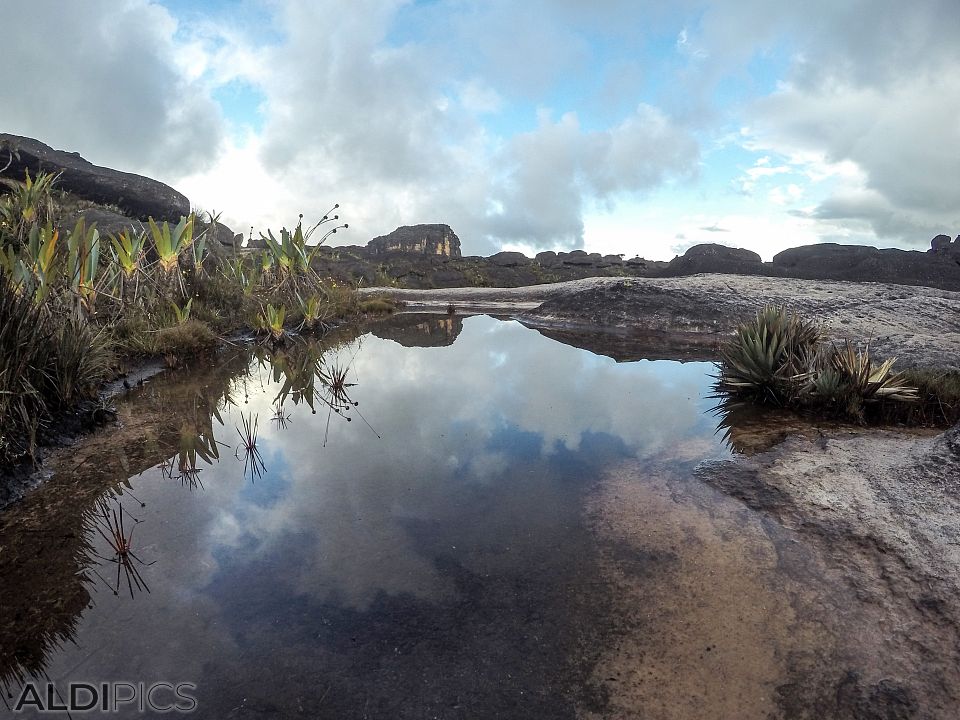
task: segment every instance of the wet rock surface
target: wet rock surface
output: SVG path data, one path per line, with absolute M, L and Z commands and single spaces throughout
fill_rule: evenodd
M 960 699 L 960 464 L 955 445 L 960 428 L 956 427 L 943 436 L 923 438 L 887 431 L 828 433 L 812 440 L 798 435 L 756 457 L 701 464 L 696 477 L 768 518 L 772 527 L 787 529 L 809 548 L 811 563 L 805 567 L 791 558 L 792 544 L 780 549 L 779 567 L 803 579 L 804 573 L 833 578 L 837 602 L 821 607 L 796 608 L 799 616 L 817 624 L 838 640 L 832 652 L 818 660 L 795 653 L 790 657 L 792 680 L 775 688 L 784 717 L 953 718 Z
M 780 304 L 819 320 L 830 337 L 868 341 L 879 356 L 898 356 L 898 366 L 960 367 L 960 293 L 912 286 L 712 274 L 675 278 L 597 278 L 520 288 L 455 288 L 439 290 L 385 290 L 413 308 L 441 310 L 450 305 L 469 311 L 511 314 L 532 327 L 594 331 L 612 329 L 627 335 L 654 332 L 699 334 L 704 344 L 715 343 L 734 330 L 737 324 L 768 303 Z

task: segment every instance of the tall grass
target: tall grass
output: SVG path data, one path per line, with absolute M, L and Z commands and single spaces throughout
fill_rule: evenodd
M 0 461 L 34 455 L 38 428 L 51 419 L 53 412 L 71 406 L 81 400 L 92 399 L 109 371 L 114 359 L 102 332 L 78 318 L 56 316 L 46 307 L 35 303 L 27 296 L 17 293 L 6 278 L 0 275 Z

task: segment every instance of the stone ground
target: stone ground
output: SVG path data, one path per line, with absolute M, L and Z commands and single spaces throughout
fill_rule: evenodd
M 707 274 L 673 278 L 596 278 L 516 288 L 458 288 L 427 290 L 368 288 L 365 293 L 384 293 L 407 303 L 408 307 L 442 311 L 453 305 L 456 311 L 511 315 L 534 327 L 611 329 L 625 333 L 647 331 L 728 334 L 738 322 L 768 303 L 784 304 L 806 316 L 817 318 L 831 337 L 868 340 L 879 356 L 898 356 L 898 367 L 929 366 L 960 368 L 960 293 L 914 286 L 732 275 Z

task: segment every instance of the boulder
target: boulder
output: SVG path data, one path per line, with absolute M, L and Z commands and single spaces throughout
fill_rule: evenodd
M 936 253 L 948 250 L 952 243 L 949 235 L 939 234 L 932 239 L 930 252 Z
M 744 274 L 748 275 L 759 274 L 764 270 L 761 258 L 757 253 L 748 250 L 717 244 L 700 244 L 689 248 L 684 254 L 673 259 L 662 273 L 665 276 L 674 276 L 707 273 Z
M 514 267 L 531 264 L 532 260 L 519 252 L 503 251 L 493 255 L 488 258 L 489 262 L 495 265 L 503 267 Z
M 8 152 L 12 154 L 12 161 L 3 176 L 23 181 L 26 171 L 35 177 L 39 172 L 61 173 L 56 187 L 98 204 L 118 206 L 126 215 L 142 220 L 152 217 L 158 221 L 178 222 L 181 216 L 189 215 L 191 205 L 185 196 L 165 184 L 142 176 L 93 165 L 78 154 L 56 150 L 34 139 L 8 134 L 0 134 L 0 167 L 7 164 Z
M 610 254 L 602 257 L 603 263 L 609 265 L 623 265 L 624 263 L 623 257 L 619 255 L 614 255 Z
M 457 258 L 461 257 L 460 240 L 448 224 L 421 224 L 412 226 L 402 226 L 387 235 L 376 237 L 368 243 L 367 248 L 374 255 L 380 255 L 392 252 Z
M 559 257 L 564 265 L 579 266 L 596 266 L 601 257 L 598 253 L 589 255 L 583 250 L 574 250 L 568 253 L 560 253 Z
M 210 242 L 215 242 L 228 247 L 239 247 L 242 245 L 244 238 L 243 234 L 235 233 L 223 223 L 217 222 L 213 227 L 208 229 L 208 233 L 207 237 Z
M 558 261 L 557 253 L 553 251 L 545 251 L 538 253 L 535 257 L 535 261 L 542 266 L 547 267 L 551 267 L 556 265 Z
M 72 230 L 79 218 L 83 217 L 88 228 L 93 222 L 102 236 L 112 235 L 117 237 L 123 230 L 130 229 L 137 233 L 145 231 L 146 227 L 144 223 L 112 211 L 100 208 L 90 208 L 64 218 L 63 225 L 67 230 Z

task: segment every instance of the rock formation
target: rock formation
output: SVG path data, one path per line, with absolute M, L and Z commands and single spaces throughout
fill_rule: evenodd
M 730 247 L 718 244 L 700 244 L 689 248 L 684 254 L 673 259 L 662 273 L 663 276 L 676 276 L 696 274 L 706 272 L 717 272 L 731 274 L 743 274 L 748 275 L 763 274 L 763 266 L 761 258 L 757 253 L 748 250 Z
M 375 256 L 393 252 L 397 252 L 453 258 L 461 257 L 460 240 L 448 224 L 421 224 L 412 226 L 402 226 L 387 235 L 376 237 L 368 243 L 367 248 Z
M 183 195 L 165 184 L 142 176 L 93 165 L 78 154 L 56 150 L 34 139 L 8 134 L 0 134 L 0 168 L 12 160 L 2 176 L 22 181 L 27 171 L 34 177 L 40 172 L 61 173 L 56 187 L 93 202 L 105 205 L 116 205 L 128 216 L 142 220 L 152 217 L 158 221 L 176 222 L 191 211 L 189 200 Z

